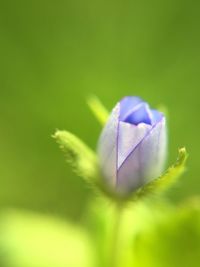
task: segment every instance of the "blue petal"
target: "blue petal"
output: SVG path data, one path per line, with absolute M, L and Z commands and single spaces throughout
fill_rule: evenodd
M 145 123 L 151 125 L 151 122 L 150 111 L 147 105 L 148 104 L 141 104 L 141 106 L 132 113 L 126 118 L 125 118 L 124 122 L 127 122 L 132 124 L 137 125 L 140 123 Z
M 156 110 L 152 109 L 151 108 L 152 120 L 152 124 L 156 124 L 157 123 L 163 118 L 163 114 L 160 112 Z
M 129 97 L 124 97 L 120 102 L 120 120 L 123 121 L 125 117 L 127 117 L 130 113 L 138 104 L 143 102 L 143 100 L 138 97 L 134 97 L 128 96 Z

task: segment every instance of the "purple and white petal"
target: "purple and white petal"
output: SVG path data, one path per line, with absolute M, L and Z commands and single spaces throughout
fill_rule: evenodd
M 144 140 L 141 144 L 140 149 L 140 155 L 141 153 L 140 160 L 141 164 L 143 167 L 141 171 L 142 177 L 144 177 L 144 181 L 145 183 L 159 176 L 162 172 L 165 166 L 167 153 L 166 154 L 167 148 L 167 136 L 166 121 L 164 117 L 163 117 L 161 121 L 155 125 L 155 126 L 150 133 Z
M 138 97 L 125 97 L 115 106 L 105 127 L 104 128 L 99 141 L 98 148 L 99 160 L 102 173 L 106 183 L 117 193 L 124 195 L 128 194 L 140 187 L 152 179 L 156 178 L 162 173 L 166 159 L 167 143 L 167 139 L 165 117 L 158 111 L 150 108 L 148 104 Z
M 132 152 L 137 145 L 151 129 L 151 126 L 147 124 L 141 123 L 139 125 L 135 125 L 128 123 L 119 121 L 119 126 L 118 145 L 118 161 L 117 168 L 119 168 L 126 159 L 128 155 Z
M 108 184 L 114 187 L 116 183 L 117 161 L 117 143 L 119 128 L 119 119 L 120 107 L 119 103 L 118 103 L 113 110 L 104 128 L 99 140 L 98 147 L 99 160 L 101 169 L 105 179 L 107 180 Z
M 166 132 L 165 119 L 163 118 L 159 123 L 155 125 L 141 142 L 139 142 L 135 148 L 120 167 L 118 170 L 117 179 L 117 186 L 116 190 L 121 194 L 133 191 L 152 179 L 153 179 L 160 175 L 163 169 L 165 163 L 166 155 L 166 142 L 167 144 Z

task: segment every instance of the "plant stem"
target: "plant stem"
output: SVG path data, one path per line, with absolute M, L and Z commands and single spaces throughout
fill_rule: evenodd
M 123 205 L 117 203 L 115 207 L 114 220 L 112 232 L 111 239 L 111 245 L 109 259 L 110 259 L 109 263 L 109 267 L 117 267 L 119 262 L 118 261 L 119 252 L 120 238 L 120 230 L 122 218 Z

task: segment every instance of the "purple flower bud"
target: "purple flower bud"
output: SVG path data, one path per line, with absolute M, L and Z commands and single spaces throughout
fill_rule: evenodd
M 150 108 L 148 104 L 138 97 L 125 97 L 115 106 L 103 130 L 99 140 L 98 149 L 101 170 L 106 182 L 111 189 L 120 194 L 125 195 L 135 190 L 151 180 L 158 177 L 162 173 L 166 158 L 167 146 L 166 124 L 164 115 L 158 111 Z

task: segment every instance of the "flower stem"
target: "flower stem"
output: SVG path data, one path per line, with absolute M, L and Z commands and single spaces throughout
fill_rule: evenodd
M 114 216 L 114 220 L 111 237 L 111 243 L 109 259 L 108 267 L 118 267 L 119 262 L 118 261 L 119 253 L 120 253 L 119 249 L 120 241 L 120 230 L 122 218 L 123 205 L 117 203 L 115 207 Z

